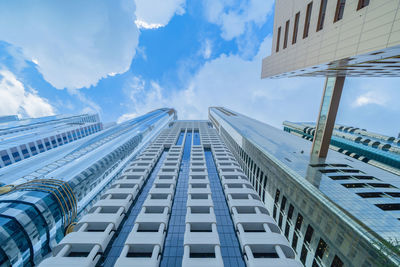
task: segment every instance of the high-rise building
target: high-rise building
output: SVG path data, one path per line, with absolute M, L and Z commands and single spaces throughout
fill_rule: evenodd
M 71 116 L 61 115 L 37 118 L 19 120 L 17 116 L 4 116 L 0 121 L 0 168 L 16 163 L 37 155 L 75 141 L 95 133 L 103 129 L 102 125 L 97 114 L 92 115 L 84 114 L 85 115 Z
M 331 150 L 325 159 L 318 163 L 311 163 L 311 142 L 224 108 L 214 107 L 209 109 L 209 119 L 214 125 L 222 139 L 234 155 L 260 197 L 295 251 L 301 262 L 306 266 L 330 266 L 334 267 L 351 266 L 400 266 L 400 259 L 398 248 L 400 237 L 400 181 L 399 176 L 335 151 Z
M 400 18 L 398 14 L 400 5 L 399 0 L 278 0 L 275 3 L 274 26 L 271 54 L 263 59 L 261 78 L 274 78 L 300 76 L 322 76 L 326 78 L 311 154 L 317 159 L 326 158 L 344 84 L 346 76 L 357 77 L 363 76 L 370 77 L 400 77 Z
M 74 117 L 61 117 L 38 119 L 34 119 L 29 122 L 14 121 L 15 126 L 8 125 L 5 130 L 10 139 L 28 133 L 33 130 L 41 132 L 43 136 L 47 136 L 46 128 L 51 132 L 58 128 L 67 130 L 65 137 L 77 139 L 70 142 L 65 142 L 64 135 L 60 135 L 61 140 L 55 139 L 58 147 L 23 160 L 0 169 L 2 186 L 0 190 L 0 266 L 33 266 L 38 264 L 53 250 L 55 246 L 73 226 L 75 221 L 90 210 L 101 194 L 122 171 L 133 158 L 165 127 L 176 118 L 176 112 L 172 109 L 160 109 L 92 134 L 84 138 L 78 139 L 79 135 L 83 136 L 90 132 L 86 124 L 92 120 L 98 120 L 97 116 L 91 118 L 86 115 Z M 36 135 L 24 140 L 26 142 L 42 137 Z M 82 133 L 80 124 L 85 126 Z M 105 209 L 105 213 L 112 211 Z M 70 130 L 75 128 L 80 130 Z M 118 193 L 115 198 L 119 198 Z
M 368 130 L 358 128 L 340 125 L 335 125 L 334 128 L 330 148 L 354 158 L 391 172 L 397 175 L 400 175 L 400 139 L 393 137 L 367 131 Z M 315 123 L 309 123 L 303 122 L 299 123 L 284 121 L 283 123 L 285 131 L 301 137 L 307 140 L 313 141 L 315 130 Z
M 262 77 L 322 76 L 333 75 L 338 76 L 394 76 L 399 77 L 400 61 L 400 19 L 398 15 L 399 1 L 393 0 L 277 0 L 275 4 L 274 29 L 271 55 L 263 59 L 262 70 Z
M 79 218 L 71 233 L 67 234 L 53 249 L 52 256 L 44 260 L 39 266 L 184 266 L 188 267 L 219 266 L 301 266 L 288 242 L 279 229 L 233 156 L 210 123 L 206 121 L 174 121 L 166 126 L 156 138 L 134 160 L 130 161 L 126 168 L 90 209 L 88 213 Z

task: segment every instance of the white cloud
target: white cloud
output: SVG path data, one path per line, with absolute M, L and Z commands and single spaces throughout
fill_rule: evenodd
M 49 104 L 48 100 L 44 98 L 40 97 L 36 91 L 32 89 L 26 90 L 23 84 L 16 78 L 14 74 L 7 70 L 2 69 L 4 70 L 0 70 L 0 115 L 8 115 L 17 114 L 23 117 L 38 117 L 51 115 L 55 115 L 55 110 L 51 104 Z
M 149 29 L 155 29 L 165 26 L 162 24 L 152 23 L 148 23 L 144 21 L 138 19 L 134 21 L 136 22 L 135 23 L 138 28 Z
M 377 90 L 375 91 L 370 91 L 363 94 L 356 98 L 356 99 L 354 102 L 355 107 L 359 107 L 370 104 L 374 104 L 384 106 L 387 102 L 388 101 L 387 97 L 378 91 Z
M 155 29 L 167 25 L 171 18 L 176 14 L 181 15 L 185 13 L 185 6 L 186 0 L 135 0 L 136 6 L 136 16 L 137 18 L 136 23 L 139 28 L 151 29 Z
M 190 78 L 187 88 L 170 92 L 155 81 L 146 82 L 138 77 L 133 78 L 134 82 L 128 84 L 131 108 L 127 114 L 142 114 L 156 108 L 172 107 L 178 110 L 178 119 L 206 119 L 209 106 L 222 105 L 255 118 L 269 123 L 279 128 L 284 119 L 299 120 L 314 120 L 318 111 L 324 79 L 306 78 L 297 78 L 282 80 L 260 80 L 261 60 L 271 45 L 271 38 L 267 37 L 259 48 L 258 54 L 249 61 L 235 55 L 223 55 L 206 63 L 199 71 Z
M 79 88 L 94 85 L 102 78 L 111 73 L 122 73 L 128 70 L 135 53 L 138 42 L 139 32 L 135 24 L 135 5 L 133 0 L 85 1 L 44 1 L 34 2 L 27 0 L 23 1 L 0 1 L 0 38 L 5 41 L 21 48 L 26 58 L 35 62 L 39 71 L 43 74 L 44 78 L 56 88 Z
M 272 10 L 274 0 L 248 0 L 240 1 L 240 3 L 230 0 L 204 0 L 204 4 L 206 12 L 206 16 L 209 22 L 214 23 L 220 26 L 222 31 L 221 37 L 228 41 L 245 33 L 247 29 L 253 25 L 261 26 L 266 22 L 268 15 Z

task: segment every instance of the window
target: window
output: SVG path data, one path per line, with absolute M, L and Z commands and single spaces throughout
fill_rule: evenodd
M 331 267 L 342 267 L 344 265 L 340 258 L 336 255 L 335 256 L 332 262 Z
M 282 197 L 282 198 L 280 210 L 283 211 L 285 209 L 286 203 L 287 200 L 285 196 Z
M 315 253 L 315 258 L 312 266 L 314 267 L 318 267 L 319 266 L 316 262 L 316 258 L 317 259 L 321 260 L 327 248 L 327 246 L 326 242 L 322 239 L 320 239 L 318 244 L 317 249 Z
M 299 24 L 300 12 L 298 12 L 295 16 L 294 28 L 293 31 L 292 44 L 295 44 L 297 41 L 298 26 Z
M 277 189 L 276 191 L 275 202 L 273 210 L 273 216 L 275 219 L 277 211 L 277 206 L 276 206 L 278 203 L 280 195 L 280 190 Z
M 375 204 L 376 206 L 385 211 L 396 211 L 400 210 L 400 203 L 391 203 L 389 204 Z
M 287 47 L 288 36 L 289 28 L 290 21 L 288 21 L 290 20 L 286 21 L 285 29 L 285 33 L 284 40 L 283 49 L 286 49 Z
M 20 145 L 20 147 L 22 154 L 24 158 L 29 158 L 30 156 L 30 155 L 26 146 L 27 145 Z
M 303 35 L 303 39 L 307 37 L 308 37 L 309 28 L 310 24 L 312 8 L 312 4 L 314 3 L 310 2 L 307 6 L 307 8 L 305 20 L 304 30 Z
M 319 16 L 318 18 L 317 31 L 322 30 L 323 28 L 324 21 L 325 17 L 327 2 L 327 0 L 321 0 Z
M 308 225 L 305 236 L 304 240 L 306 243 L 310 243 L 311 241 L 312 236 L 314 231 L 312 227 L 309 225 Z
M 7 150 L 4 150 L 0 152 L 0 155 L 3 162 L 5 166 L 9 165 L 11 164 L 11 160 L 9 155 L 8 154 Z
M 30 142 L 29 145 L 32 155 L 34 155 L 38 154 L 35 144 L 32 142 Z
M 281 27 L 278 28 L 277 39 L 276 48 L 276 52 L 279 52 L 280 38 L 281 31 Z
M 369 5 L 370 1 L 371 0 L 359 0 L 358 3 L 357 10 L 359 10 Z
M 289 238 L 289 234 L 290 226 L 288 223 L 286 223 L 285 230 L 284 234 L 287 239 Z
M 303 264 L 304 264 L 306 263 L 307 253 L 308 252 L 306 247 L 303 245 L 301 252 L 301 254 L 300 259 Z
M 298 237 L 296 233 L 296 231 L 293 235 L 292 246 L 292 248 L 296 251 L 298 239 Z
M 288 212 L 288 220 L 291 220 L 292 218 L 293 213 L 294 209 L 294 207 L 290 204 Z
M 295 227 L 295 230 L 300 230 L 301 228 L 301 226 L 303 221 L 303 217 L 299 212 L 297 219 Z
M 336 22 L 342 19 L 343 17 L 343 16 L 345 5 L 346 0 L 337 0 L 336 12 L 335 13 L 334 22 Z

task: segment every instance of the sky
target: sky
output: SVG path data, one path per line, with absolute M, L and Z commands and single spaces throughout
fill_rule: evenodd
M 18 114 L 21 118 L 63 114 L 98 113 L 103 122 L 121 122 L 161 107 L 172 107 L 178 110 L 178 119 L 207 119 L 208 106 L 223 106 L 272 125 L 281 129 L 283 120 L 296 121 L 315 121 L 318 114 L 324 83 L 324 78 L 305 78 L 261 79 L 261 60 L 270 54 L 272 38 L 274 0 L 122 0 L 54 1 L 50 0 L 34 1 L 25 0 L 13 1 L 0 0 L 0 115 Z M 337 118 L 337 123 L 363 128 L 396 137 L 400 131 L 400 78 L 347 78 Z

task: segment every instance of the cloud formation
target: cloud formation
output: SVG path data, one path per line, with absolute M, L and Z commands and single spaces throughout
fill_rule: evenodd
M 48 100 L 39 96 L 38 92 L 32 89 L 25 89 L 24 85 L 16 78 L 14 74 L 7 70 L 3 69 L 0 72 L 0 115 L 19 115 L 23 117 L 37 117 L 53 115 L 55 114 L 55 110 Z
M 34 61 L 45 80 L 58 89 L 68 88 L 70 89 L 88 87 L 96 84 L 98 80 L 111 74 L 122 73 L 128 70 L 133 59 L 138 42 L 139 33 L 135 23 L 135 5 L 132 0 L 86 1 L 33 1 L 0 1 L 0 33 L 1 39 L 21 49 L 27 59 Z
M 221 36 L 226 40 L 230 40 L 243 34 L 253 25 L 260 26 L 266 22 L 268 15 L 272 10 L 274 0 L 251 0 L 239 1 L 239 3 L 229 0 L 205 0 L 204 3 L 206 15 L 209 22 L 219 25 L 222 31 Z
M 186 0 L 135 0 L 136 6 L 136 18 L 137 16 L 136 25 L 140 28 L 151 29 L 155 29 L 167 25 L 171 18 L 176 14 L 181 15 L 185 13 L 185 8 Z

